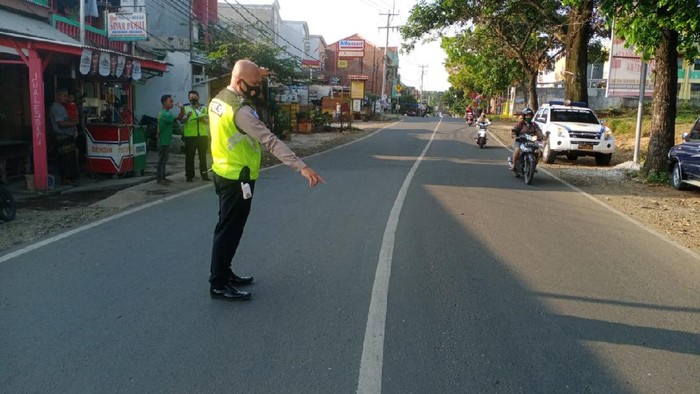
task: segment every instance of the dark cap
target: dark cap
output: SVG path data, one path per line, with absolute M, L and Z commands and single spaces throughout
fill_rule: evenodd
M 64 94 L 68 94 L 68 89 L 62 88 L 58 88 L 60 89 L 56 89 L 55 94 L 55 95 Z

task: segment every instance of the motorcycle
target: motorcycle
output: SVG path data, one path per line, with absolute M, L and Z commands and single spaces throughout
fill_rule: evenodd
M 518 159 L 514 165 L 515 176 L 519 178 L 521 175 L 527 185 L 531 185 L 536 171 L 538 160 L 541 155 L 543 145 L 542 141 L 538 141 L 537 136 L 523 133 L 516 137 L 516 142 L 519 142 L 520 152 Z M 508 158 L 509 165 L 511 165 L 512 159 Z
M 5 221 L 10 221 L 14 219 L 16 214 L 16 203 L 12 195 L 2 182 L 0 180 L 0 220 Z
M 476 140 L 479 147 L 483 149 L 484 145 L 485 145 L 487 140 L 488 140 L 487 135 L 488 123 L 486 122 L 480 122 L 476 124 L 478 128 Z

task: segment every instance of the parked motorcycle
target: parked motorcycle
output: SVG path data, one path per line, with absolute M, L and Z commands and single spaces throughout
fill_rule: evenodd
M 538 161 L 542 151 L 543 143 L 537 140 L 537 136 L 523 133 L 516 137 L 516 142 L 520 143 L 520 153 L 518 159 L 515 164 L 514 171 L 516 177 L 523 177 L 526 184 L 531 185 L 535 174 Z M 512 158 L 508 158 L 509 165 L 511 164 Z
M 476 140 L 480 148 L 483 148 L 488 138 L 487 135 L 487 131 L 489 123 L 485 122 L 478 122 L 477 125 L 478 128 Z
M 16 203 L 12 195 L 5 185 L 0 181 L 0 220 L 5 221 L 10 221 L 14 219 L 16 214 Z

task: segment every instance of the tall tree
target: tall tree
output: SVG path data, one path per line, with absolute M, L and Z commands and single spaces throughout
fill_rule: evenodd
M 410 50 L 418 39 L 435 34 L 439 35 L 448 29 L 467 31 L 482 26 L 490 31 L 492 39 L 497 40 L 504 56 L 517 60 L 526 76 L 529 93 L 529 105 L 536 108 L 538 104 L 536 89 L 538 71 L 551 67 L 552 58 L 561 44 L 553 33 L 558 26 L 550 22 L 554 19 L 560 3 L 552 0 L 539 0 L 536 9 L 532 2 L 511 0 L 468 0 L 459 2 L 436 1 L 430 4 L 422 2 L 414 6 L 408 21 L 401 29 L 403 37 L 410 40 L 405 47 Z M 549 6 L 552 18 L 541 18 L 542 9 L 547 8 L 543 5 Z
M 614 26 L 616 33 L 637 50 L 645 61 L 654 60 L 654 88 L 651 133 L 646 160 L 642 172 L 647 176 L 667 172 L 667 153 L 674 143 L 677 94 L 677 62 L 680 54 L 688 60 L 697 58 L 700 39 L 700 12 L 698 0 L 601 0 L 602 9 L 612 20 L 614 16 Z

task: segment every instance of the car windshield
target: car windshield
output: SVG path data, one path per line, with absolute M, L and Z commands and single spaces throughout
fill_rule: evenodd
M 570 109 L 552 109 L 551 114 L 551 121 L 556 122 L 574 122 L 578 123 L 599 124 L 599 121 L 591 111 Z

